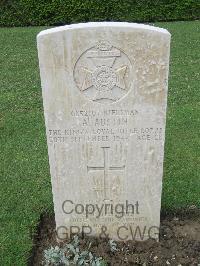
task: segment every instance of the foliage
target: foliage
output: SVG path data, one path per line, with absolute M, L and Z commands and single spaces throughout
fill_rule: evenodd
M 45 265 L 51 265 L 53 264 L 55 266 L 62 265 L 70 265 L 69 262 L 68 258 L 65 255 L 65 253 L 63 249 L 60 249 L 57 245 L 56 247 L 52 247 L 49 249 L 44 251 Z
M 72 242 L 68 244 L 67 243 L 64 247 L 60 247 L 56 246 L 44 251 L 45 265 L 47 266 L 51 265 L 53 266 L 64 265 L 68 266 L 69 265 L 76 265 L 80 266 L 82 265 L 101 266 L 105 266 L 107 265 L 105 261 L 100 257 L 97 257 L 94 255 L 89 251 L 90 247 L 90 243 L 87 250 L 85 250 L 81 251 L 79 247 L 79 241 L 78 236 L 74 236 L 74 238 Z
M 112 240 L 109 240 L 109 244 L 111 252 L 113 252 L 113 253 L 118 251 L 117 244 L 114 240 L 110 239 Z
M 191 20 L 198 19 L 200 14 L 200 2 L 196 0 L 116 0 L 68 0 L 45 0 L 47 1 L 39 0 L 1 0 L 0 5 L 0 26 L 22 26 L 51 25 L 59 25 L 82 22 L 95 21 L 114 21 L 143 22 L 181 20 Z

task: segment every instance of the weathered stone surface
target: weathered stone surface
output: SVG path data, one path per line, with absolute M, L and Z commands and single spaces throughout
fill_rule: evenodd
M 159 226 L 162 182 L 167 94 L 170 34 L 164 29 L 143 25 L 127 23 L 110 23 L 103 22 L 72 25 L 42 31 L 38 36 L 38 48 L 42 85 L 47 138 L 54 202 L 56 222 L 59 237 L 64 239 L 65 233 L 69 234 L 70 226 L 77 226 L 82 230 L 82 226 L 91 226 L 91 235 L 104 236 L 108 233 L 110 238 L 119 240 L 136 239 L 145 239 L 151 236 L 158 237 L 157 230 Z M 144 234 L 144 238 L 139 236 L 139 230 Z M 78 229 L 74 227 L 73 232 Z

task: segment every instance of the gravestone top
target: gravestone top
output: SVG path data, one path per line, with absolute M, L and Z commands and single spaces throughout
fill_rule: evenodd
M 102 233 L 111 238 L 119 240 L 126 240 L 130 239 L 143 240 L 153 236 L 157 239 L 160 220 L 160 212 L 165 134 L 165 125 L 167 101 L 167 88 L 169 61 L 170 35 L 167 30 L 141 24 L 117 22 L 96 22 L 63 26 L 43 31 L 38 36 L 38 49 L 44 108 L 47 139 L 57 232 L 60 239 L 72 233 L 80 233 L 85 227 L 88 234 L 98 236 Z M 142 238 L 138 230 L 144 233 Z
M 66 25 L 44 30 L 40 32 L 37 36 L 37 38 L 39 38 L 44 35 L 53 33 L 60 32 L 64 30 L 87 28 L 110 27 L 109 26 L 113 28 L 118 27 L 129 29 L 143 30 L 147 30 L 157 32 L 166 34 L 170 36 L 171 36 L 169 32 L 166 29 L 149 25 L 136 23 L 124 22 L 90 22 L 86 23 L 82 23 Z

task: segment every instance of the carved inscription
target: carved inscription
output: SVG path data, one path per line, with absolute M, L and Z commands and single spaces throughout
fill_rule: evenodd
M 50 129 L 48 133 L 50 143 L 65 143 L 69 142 L 67 141 L 80 143 L 81 142 L 98 142 L 102 141 L 107 142 L 111 141 L 118 142 L 125 141 L 132 137 L 139 141 L 162 141 L 164 132 L 162 128 L 147 127 L 143 128 L 133 128 L 121 127 L 116 129 L 110 128 L 98 128 L 98 127 L 94 129 L 84 128 L 79 129 L 71 128 L 62 130 L 58 129 Z
M 113 109 L 97 110 L 93 109 L 87 110 L 72 109 L 70 113 L 73 121 L 74 126 L 60 129 L 49 129 L 48 135 L 50 143 L 67 143 L 68 141 L 73 143 L 90 142 L 117 142 L 121 142 L 129 140 L 131 138 L 135 139 L 139 141 L 162 141 L 164 136 L 164 132 L 163 128 L 159 127 L 155 127 L 155 125 L 147 124 L 144 127 L 132 126 L 129 125 L 136 120 L 139 114 L 139 112 L 135 109 Z

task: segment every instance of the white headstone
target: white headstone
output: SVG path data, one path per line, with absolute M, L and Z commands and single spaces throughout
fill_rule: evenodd
M 151 26 L 129 23 L 101 22 L 103 23 L 90 23 L 64 26 L 42 31 L 38 36 L 38 48 L 43 97 L 48 149 L 54 202 L 55 216 L 58 236 L 61 240 L 70 235 L 70 229 L 74 233 L 83 231 L 88 234 L 102 237 L 106 236 L 118 240 L 126 240 L 130 239 L 143 240 L 152 237 L 158 238 L 158 230 L 160 222 L 160 213 L 163 167 L 168 73 L 170 41 L 170 35 L 167 30 Z

